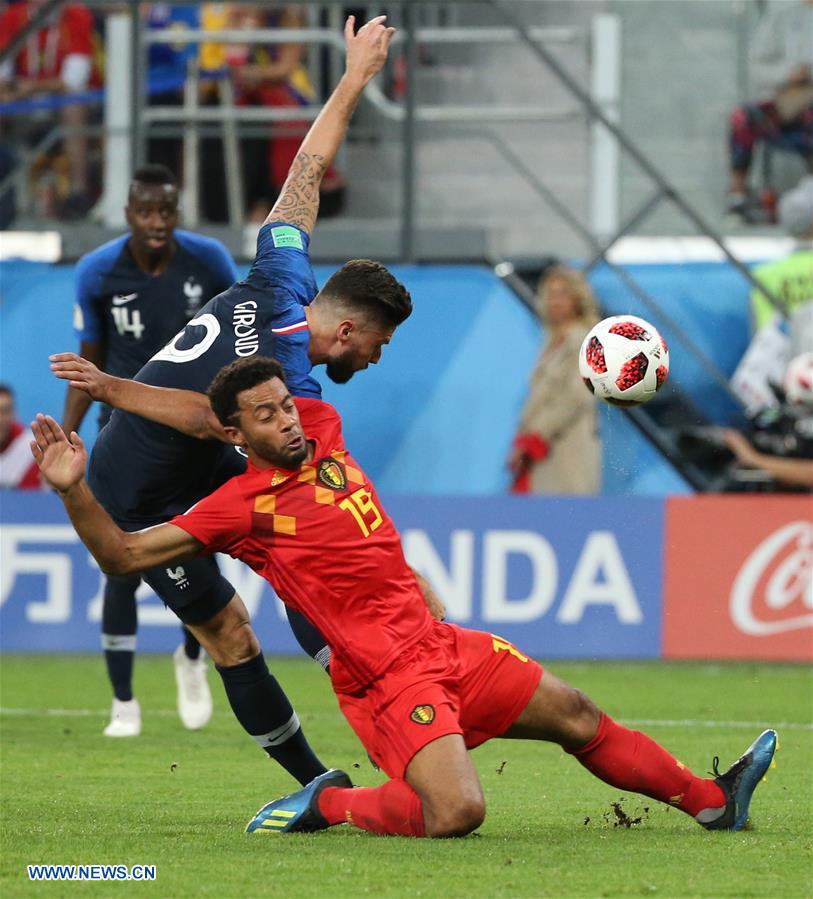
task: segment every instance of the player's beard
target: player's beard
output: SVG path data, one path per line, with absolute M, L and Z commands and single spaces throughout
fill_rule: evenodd
M 338 357 L 327 362 L 326 367 L 326 372 L 329 378 L 336 383 L 341 384 L 347 383 L 353 376 L 357 370 L 353 365 L 350 357 Z
M 307 457 L 309 450 L 309 445 L 307 440 L 305 440 L 301 449 L 294 451 L 276 450 L 264 443 L 254 443 L 251 448 L 259 457 L 276 466 L 288 470 L 298 469 Z

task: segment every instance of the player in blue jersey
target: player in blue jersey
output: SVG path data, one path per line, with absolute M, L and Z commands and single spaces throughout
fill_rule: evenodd
M 107 378 L 115 386 L 111 393 L 96 395 L 119 407 L 95 444 L 89 474 L 94 491 L 121 528 L 132 531 L 167 521 L 191 506 L 246 466 L 243 457 L 219 441 L 197 439 L 131 413 L 150 411 L 138 402 L 152 387 L 173 387 L 205 392 L 217 371 L 227 362 L 254 354 L 273 355 L 282 362 L 292 394 L 319 397 L 319 384 L 311 375 L 313 365 L 326 364 L 328 375 L 340 383 L 379 359 L 383 347 L 412 310 L 409 294 L 381 264 L 365 260 L 351 261 L 334 274 L 318 292 L 308 256 L 309 237 L 317 218 L 320 181 L 337 152 L 362 89 L 383 65 L 394 29 L 387 28 L 381 15 L 354 32 L 353 17 L 346 23 L 347 71 L 304 139 L 280 195 L 259 235 L 257 257 L 247 278 L 207 304 L 193 320 L 130 381 Z M 256 742 L 303 784 L 326 770 L 308 745 L 292 707 L 275 678 L 268 671 L 243 602 L 207 557 L 146 571 L 143 576 L 192 631 L 216 663 L 235 715 Z M 55 358 L 55 371 L 78 387 L 90 388 L 93 366 L 67 354 Z M 298 639 L 309 652 L 324 659 L 324 639 L 303 619 L 291 621 Z M 202 416 L 200 434 L 208 434 L 208 422 Z
M 156 352 L 169 342 L 207 302 L 230 286 L 237 278 L 236 266 L 225 247 L 214 239 L 177 229 L 179 188 L 174 174 L 163 165 L 145 165 L 134 173 L 125 210 L 130 232 L 83 256 L 77 264 L 74 322 L 82 356 L 113 375 L 132 378 Z M 137 627 L 136 591 L 141 580 L 138 575 L 106 578 L 103 599 L 102 624 L 102 646 L 114 696 L 111 720 L 103 732 L 108 737 L 138 736 L 141 728 L 140 706 L 131 689 Z M 184 642 L 174 653 L 179 715 L 188 729 L 202 728 L 211 718 L 212 701 L 198 640 L 184 627 Z M 63 417 L 63 429 L 78 431 L 92 400 L 86 393 L 68 390 Z M 112 410 L 103 404 L 98 423 L 103 427 Z

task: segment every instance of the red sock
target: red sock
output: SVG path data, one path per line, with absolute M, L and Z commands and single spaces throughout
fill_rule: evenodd
M 620 726 L 608 716 L 602 713 L 597 733 L 589 743 L 571 753 L 593 774 L 605 782 L 620 789 L 636 792 L 675 806 L 693 816 L 707 808 L 725 807 L 726 801 L 722 789 L 711 779 L 697 777 L 685 766 L 645 734 Z
M 329 824 L 349 823 L 359 828 L 379 834 L 397 835 L 421 837 L 425 836 L 425 830 L 421 802 L 414 790 L 404 780 L 391 780 L 379 787 L 350 789 L 333 787 L 324 788 L 319 798 L 319 810 Z

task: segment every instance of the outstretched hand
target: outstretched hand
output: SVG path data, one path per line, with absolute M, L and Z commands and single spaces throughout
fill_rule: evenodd
M 81 481 L 86 470 L 87 454 L 83 441 L 75 431 L 70 434 L 70 441 L 57 422 L 52 417 L 38 413 L 35 420 L 31 425 L 34 438 L 30 445 L 32 453 L 47 483 L 55 490 L 63 492 Z
M 91 399 L 104 401 L 107 388 L 113 378 L 101 370 L 90 361 L 74 353 L 69 352 L 49 356 L 50 367 L 56 377 L 68 381 L 71 388 L 81 389 L 89 395 Z
M 734 455 L 737 461 L 741 464 L 747 466 L 756 466 L 759 455 L 757 451 L 744 435 L 733 429 L 723 429 L 722 434 L 723 440 L 728 448 Z
M 377 16 L 365 24 L 355 33 L 355 17 L 351 15 L 347 20 L 344 31 L 347 51 L 346 68 L 348 75 L 358 76 L 365 84 L 379 72 L 387 58 L 389 46 L 396 29 L 385 25 L 386 15 Z

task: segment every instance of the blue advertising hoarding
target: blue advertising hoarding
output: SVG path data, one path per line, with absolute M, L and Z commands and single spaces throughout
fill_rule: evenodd
M 447 606 L 449 620 L 499 634 L 538 658 L 647 658 L 660 656 L 664 503 L 661 499 L 385 496 L 385 506 L 401 530 L 407 559 L 432 582 Z M 4 651 L 73 652 L 98 651 L 103 579 L 98 567 L 76 536 L 58 499 L 54 494 L 10 491 L 0 494 L 0 642 Z M 298 653 L 279 600 L 268 585 L 241 563 L 221 556 L 223 571 L 246 602 L 266 653 Z M 139 591 L 139 652 L 170 651 L 179 643 L 178 621 L 143 583 Z
M 495 632 L 537 658 L 644 658 L 660 656 L 664 502 L 660 499 L 499 497 L 495 498 L 390 497 L 386 507 L 401 530 L 407 560 L 433 583 L 448 607 L 449 619 L 474 628 Z

